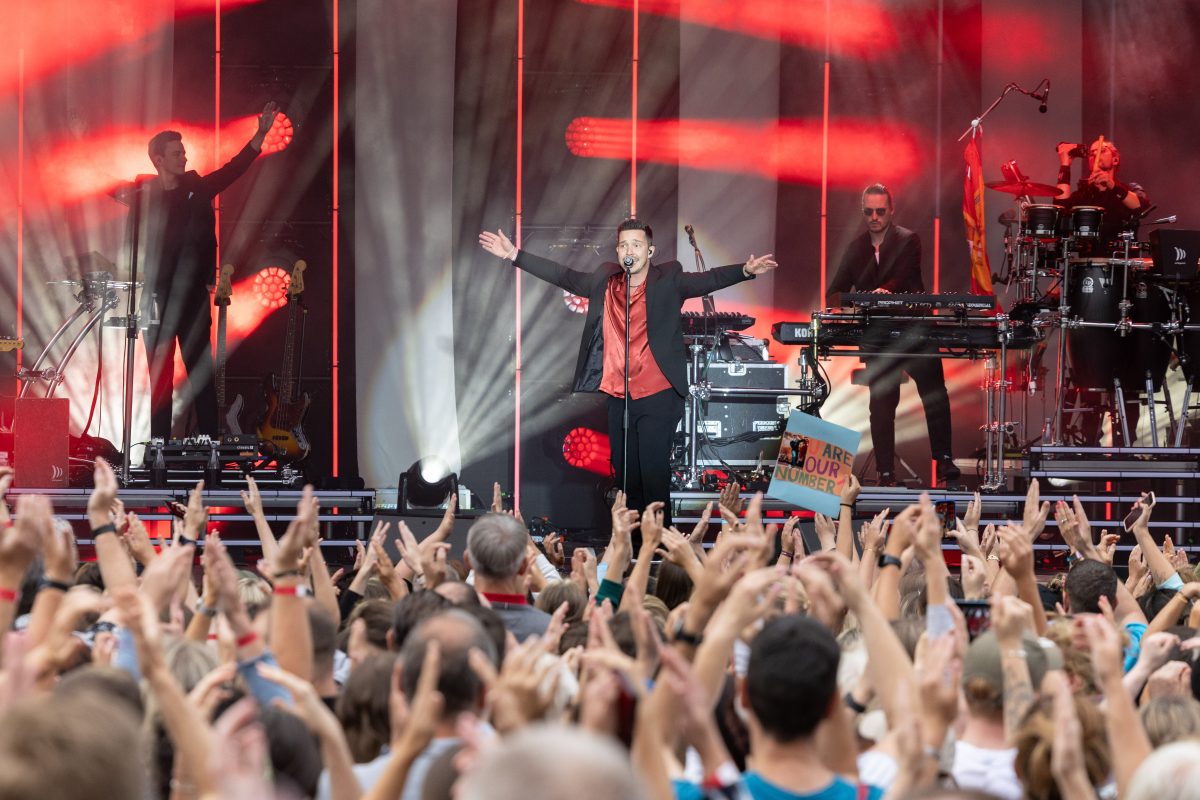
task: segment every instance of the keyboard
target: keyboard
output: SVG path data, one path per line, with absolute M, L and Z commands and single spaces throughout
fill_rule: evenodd
M 772 337 L 783 345 L 815 345 L 822 355 L 837 354 L 837 348 L 853 349 L 854 353 L 841 353 L 848 355 L 894 352 L 913 352 L 930 345 L 944 351 L 955 351 L 945 355 L 966 355 L 1000 348 L 1001 329 L 992 318 L 975 318 L 959 321 L 951 317 L 880 318 L 863 314 L 816 314 L 819 323 L 815 328 L 811 322 L 780 322 L 772 326 Z M 1016 326 L 1008 335 L 1008 348 L 1013 349 L 1029 348 L 1039 337 L 1037 332 L 1028 326 Z
M 681 312 L 681 321 L 684 334 L 691 336 L 700 336 L 723 331 L 741 331 L 751 327 L 757 322 L 755 318 L 739 312 L 716 312 L 707 315 L 702 312 Z
M 991 295 L 976 295 L 964 293 L 905 293 L 847 292 L 842 294 L 842 302 L 844 306 L 868 309 L 898 310 L 903 309 L 948 309 L 972 311 L 990 311 L 996 306 L 995 297 Z

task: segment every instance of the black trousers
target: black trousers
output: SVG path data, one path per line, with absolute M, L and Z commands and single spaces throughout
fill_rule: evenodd
M 664 525 L 671 525 L 670 486 L 671 480 L 670 455 L 673 438 L 684 411 L 684 400 L 671 388 L 643 398 L 629 400 L 629 441 L 627 507 L 641 511 L 651 502 L 664 501 Z M 610 396 L 608 402 L 609 437 L 617 488 L 622 487 L 624 458 L 623 423 L 624 399 Z
M 172 424 L 172 392 L 174 380 L 174 362 L 177 340 L 193 392 L 198 432 L 216 437 L 219 432 L 217 401 L 213 380 L 214 364 L 211 346 L 211 320 L 208 291 L 190 291 L 185 294 L 172 296 L 160 311 L 160 325 L 148 327 L 145 340 L 151 387 L 151 437 L 170 438 Z
M 878 472 L 895 473 L 895 419 L 900 397 L 900 385 L 905 372 L 915 381 L 924 408 L 932 457 L 938 459 L 951 455 L 951 416 L 942 363 L 939 358 L 923 357 L 906 358 L 899 357 L 864 357 L 869 394 L 870 426 Z

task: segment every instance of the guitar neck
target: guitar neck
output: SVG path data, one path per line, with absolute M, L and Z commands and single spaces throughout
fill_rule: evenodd
M 216 352 L 215 379 L 215 387 L 219 409 L 223 411 L 225 407 L 226 393 L 226 373 L 227 349 L 226 342 L 227 312 L 228 300 L 224 303 L 218 303 L 217 345 Z
M 279 395 L 281 409 L 290 406 L 293 401 L 294 387 L 294 357 L 295 347 L 294 342 L 297 316 L 300 301 L 299 296 L 293 296 L 289 302 L 289 310 L 284 349 L 283 362 L 280 375 Z

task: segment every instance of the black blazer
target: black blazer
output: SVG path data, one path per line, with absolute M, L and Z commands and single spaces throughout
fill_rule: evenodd
M 679 396 L 687 396 L 686 366 L 687 362 L 680 313 L 684 300 L 701 296 L 752 278 L 745 275 L 742 264 L 721 267 L 701 273 L 685 272 L 678 260 L 661 264 L 651 264 L 648 272 L 646 294 L 648 343 L 654 360 Z M 609 278 L 622 272 L 620 264 L 606 262 L 593 272 L 579 271 L 521 250 L 513 260 L 516 266 L 568 292 L 588 298 L 589 307 L 580 345 L 573 386 L 575 392 L 599 392 L 603 371 L 603 323 L 604 298 Z
M 851 241 L 844 254 L 829 290 L 830 294 L 852 291 L 871 291 L 877 289 L 884 289 L 891 292 L 925 292 L 921 270 L 921 245 L 919 237 L 914 231 L 892 224 L 887 230 L 880 248 L 880 261 L 876 265 L 874 247 L 871 242 L 869 232 L 865 232 Z

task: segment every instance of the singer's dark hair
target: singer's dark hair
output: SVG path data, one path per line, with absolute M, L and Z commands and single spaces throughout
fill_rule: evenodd
M 176 131 L 165 130 L 156 134 L 150 140 L 148 146 L 148 153 L 152 161 L 155 157 L 164 156 L 167 144 L 172 141 L 182 141 L 182 134 Z
M 867 194 L 881 195 L 887 197 L 887 203 L 889 208 L 893 208 L 893 198 L 889 189 L 881 183 L 875 183 L 866 187 L 863 192 L 864 199 Z
M 636 230 L 644 232 L 648 244 L 652 244 L 653 236 L 651 227 L 648 223 L 634 218 L 626 220 L 619 224 L 617 231 L 618 236 L 625 231 Z

